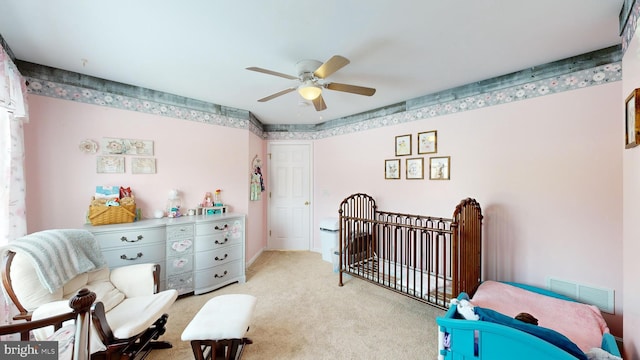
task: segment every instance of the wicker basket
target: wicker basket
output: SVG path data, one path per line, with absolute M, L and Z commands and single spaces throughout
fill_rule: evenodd
M 88 218 L 92 225 L 103 225 L 112 224 L 133 222 L 136 216 L 136 208 L 135 201 L 122 201 L 120 206 L 107 206 L 94 199 L 89 208 L 89 214 Z

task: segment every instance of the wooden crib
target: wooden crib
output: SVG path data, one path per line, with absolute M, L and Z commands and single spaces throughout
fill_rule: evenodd
M 369 195 L 358 193 L 345 198 L 339 206 L 339 285 L 342 287 L 345 274 L 368 281 L 391 290 L 443 309 L 447 308 L 451 299 L 461 292 L 472 294 L 481 282 L 481 256 L 482 218 L 481 208 L 476 200 L 469 198 L 463 200 L 456 206 L 451 219 L 432 216 L 403 214 L 378 210 L 374 199 Z

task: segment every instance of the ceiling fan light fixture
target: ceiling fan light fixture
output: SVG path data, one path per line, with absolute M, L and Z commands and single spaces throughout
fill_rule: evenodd
M 299 93 L 304 99 L 309 100 L 313 100 L 320 96 L 322 91 L 320 87 L 309 80 L 307 80 L 297 88 Z
M 313 104 L 315 110 L 319 112 L 328 109 L 322 94 L 324 89 L 367 96 L 375 95 L 376 89 L 342 83 L 326 82 L 326 78 L 345 66 L 349 64 L 349 60 L 339 55 L 335 55 L 323 63 L 316 60 L 301 60 L 296 65 L 298 77 L 258 67 L 248 67 L 245 69 L 292 80 L 298 80 L 298 85 L 290 87 L 284 90 L 280 91 L 258 100 L 258 102 L 265 102 L 297 90 L 303 100 L 299 102 L 300 106 L 306 106 Z

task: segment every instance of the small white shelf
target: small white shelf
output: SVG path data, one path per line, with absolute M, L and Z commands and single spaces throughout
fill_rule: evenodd
M 198 210 L 198 215 L 215 215 L 220 214 L 227 213 L 227 206 L 225 205 L 220 205 L 222 206 L 203 207 L 199 207 Z

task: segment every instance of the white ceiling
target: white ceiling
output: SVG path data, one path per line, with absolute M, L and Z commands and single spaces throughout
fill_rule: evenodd
M 319 0 L 242 0 L 230 1 L 198 0 L 180 1 L 158 0 L 122 0 L 100 1 L 78 0 L 11 0 L 0 3 L 0 32 L 17 59 L 249 111 L 265 124 L 314 124 L 382 107 L 410 99 L 615 45 L 620 43 L 618 16 L 624 0 L 540 0 L 536 1 L 492 0 Z M 317 113 L 312 105 L 303 106 L 302 98 L 295 91 L 261 104 L 257 100 L 295 85 L 297 81 L 245 70 L 253 66 L 297 76 L 295 64 L 302 59 L 325 61 L 338 53 L 352 62 L 326 80 L 376 88 L 377 92 L 371 97 L 327 90 L 322 93 L 328 108 Z

